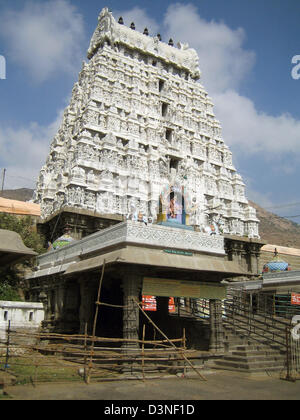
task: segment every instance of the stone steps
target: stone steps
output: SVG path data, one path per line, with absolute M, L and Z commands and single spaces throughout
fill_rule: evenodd
M 241 314 L 236 316 L 234 326 L 224 318 L 223 323 L 225 353 L 218 358 L 212 359 L 204 365 L 214 369 L 222 369 L 241 372 L 254 373 L 270 371 L 282 371 L 285 367 L 286 361 L 284 340 L 284 336 L 277 338 L 282 344 L 274 342 L 278 331 L 274 319 L 274 326 L 264 325 L 264 317 L 256 314 L 252 316 L 249 324 L 246 317 Z M 202 322 L 208 322 L 208 320 L 202 318 Z M 251 328 L 249 332 L 247 329 L 250 323 Z
M 247 348 L 245 350 L 239 349 L 235 350 L 231 350 L 230 353 L 236 356 L 249 357 L 253 356 L 255 353 L 255 355 L 260 357 L 263 356 L 267 356 L 272 357 L 272 356 L 276 357 L 280 357 L 284 355 L 282 354 L 276 350 L 268 349 L 269 348 L 264 349 L 260 349 L 260 348 L 252 350 Z
M 263 372 L 272 370 L 273 371 L 281 371 L 285 365 L 285 355 L 276 349 L 272 349 L 265 345 L 249 344 L 232 347 L 230 351 L 224 355 L 221 359 L 215 360 L 214 367 L 221 369 L 245 372 Z
M 231 325 L 224 320 L 223 326 L 224 328 L 224 342 L 226 351 L 224 355 L 212 363 L 214 368 L 241 372 L 254 373 L 270 371 L 278 372 L 284 369 L 286 363 L 285 358 L 285 348 L 283 344 L 275 343 L 273 340 L 277 332 L 276 327 L 269 327 L 265 326 L 265 330 L 261 329 L 264 325 L 256 320 L 262 321 L 263 318 L 257 317 L 251 318 L 251 331 L 247 331 L 247 324 L 245 323 L 245 328 L 241 328 L 237 319 L 236 326 Z M 241 316 L 241 320 L 246 319 Z
M 219 361 L 215 361 L 213 367 L 216 369 L 244 372 L 251 373 L 274 371 L 275 372 L 282 371 L 285 367 L 284 363 L 274 362 L 258 362 L 244 363 L 231 361 L 221 360 Z
M 271 363 L 284 360 L 284 358 L 285 357 L 272 355 L 272 356 L 265 354 L 264 355 L 258 354 L 242 354 L 244 355 L 239 354 L 239 355 L 232 353 L 231 355 L 227 355 L 223 357 L 223 360 L 230 361 L 238 362 L 242 362 L 250 364 L 254 362 L 262 362 L 265 364 Z
M 265 337 L 259 336 L 254 335 L 256 334 L 246 335 L 242 335 L 241 333 L 233 334 L 226 334 L 225 332 L 224 337 L 224 341 L 229 343 L 232 347 L 232 345 L 245 344 L 254 344 L 270 346 L 274 348 L 285 348 L 285 345 L 278 342 L 274 342 L 272 336 L 268 335 L 263 336 Z

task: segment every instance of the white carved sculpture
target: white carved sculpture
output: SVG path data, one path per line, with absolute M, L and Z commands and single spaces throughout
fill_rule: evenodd
M 40 173 L 35 192 L 36 201 L 41 204 L 43 219 L 51 216 L 59 204 L 92 210 L 98 213 L 132 215 L 135 219 L 141 213 L 145 220 L 156 221 L 161 193 L 166 184 L 181 185 L 187 197 L 195 197 L 190 206 L 190 223 L 198 226 L 202 231 L 215 222 L 214 231 L 254 237 L 259 237 L 256 213 L 245 198 L 245 186 L 232 163 L 232 155 L 221 136 L 221 128 L 213 113 L 213 105 L 204 88 L 198 81 L 200 74 L 197 52 L 183 43 L 173 46 L 117 23 L 106 7 L 100 12 L 98 25 L 88 48 L 88 63 L 84 63 L 77 82 L 73 88 L 70 106 L 66 108 L 61 125 L 51 145 L 48 158 Z

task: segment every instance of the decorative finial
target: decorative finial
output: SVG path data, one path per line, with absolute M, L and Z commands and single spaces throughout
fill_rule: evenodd
M 147 26 L 144 30 L 143 34 L 147 36 L 149 35 L 149 33 L 147 28 Z
M 133 21 L 130 26 L 131 29 L 134 30 L 135 30 L 135 25 Z
M 121 16 L 118 21 L 119 24 L 123 25 L 124 23 L 122 16 Z
M 168 44 L 168 45 L 173 46 L 174 46 L 174 43 L 172 38 L 170 38 Z

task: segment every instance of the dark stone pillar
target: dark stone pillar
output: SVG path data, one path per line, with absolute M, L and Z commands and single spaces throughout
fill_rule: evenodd
M 53 316 L 55 321 L 59 320 L 60 314 L 60 302 L 59 287 L 60 286 L 56 285 L 53 290 L 54 304 L 54 311 Z
M 213 352 L 224 352 L 224 338 L 222 318 L 222 304 L 221 300 L 213 299 L 209 299 L 210 317 L 210 337 L 209 350 Z
M 44 319 L 47 320 L 48 318 L 48 297 L 47 293 L 43 290 L 41 290 L 40 294 L 39 292 L 38 301 L 42 303 L 43 303 L 44 311 Z
M 85 325 L 87 322 L 87 330 L 88 334 L 92 334 L 93 321 L 93 317 L 95 312 L 96 290 L 96 285 L 90 282 L 86 281 L 86 279 L 82 279 L 80 282 L 80 290 L 81 302 L 79 310 L 80 334 L 84 334 L 85 330 Z
M 78 333 L 80 328 L 79 327 L 80 290 L 80 285 L 76 282 L 69 282 L 65 285 L 64 294 L 64 311 L 63 309 L 64 317 L 64 327 L 68 332 Z
M 167 316 L 168 316 L 169 297 L 162 297 L 158 296 L 156 297 L 157 307 L 157 312 L 159 312 L 159 316 L 162 320 L 163 319 Z
M 154 318 L 158 326 L 162 331 L 166 330 L 168 321 L 169 313 L 168 306 L 169 308 L 169 297 L 163 297 L 157 296 L 156 298 L 157 308 L 156 315 Z
M 136 302 L 139 302 L 140 298 L 141 282 L 141 277 L 135 273 L 131 271 L 125 272 L 122 280 L 123 298 L 123 338 L 130 340 L 139 340 L 139 309 Z M 139 344 L 136 342 L 124 342 L 122 346 L 126 353 L 139 348 Z
M 255 245 L 257 244 L 252 244 L 251 248 L 250 249 L 250 266 L 251 264 L 250 271 L 254 274 L 259 274 L 259 266 L 260 250 L 260 246 Z

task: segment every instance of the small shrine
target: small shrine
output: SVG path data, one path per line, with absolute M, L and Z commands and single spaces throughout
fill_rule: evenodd
M 278 253 L 277 249 L 275 248 L 274 252 L 274 256 L 272 260 L 265 264 L 264 263 L 263 269 L 263 273 L 271 273 L 278 272 L 291 271 L 291 267 L 288 262 L 283 261 L 279 256 Z
M 71 228 L 67 226 L 64 230 L 64 234 L 56 239 L 55 240 L 52 244 L 49 240 L 48 245 L 48 251 L 56 250 L 61 248 L 71 243 L 75 240 L 71 235 Z

